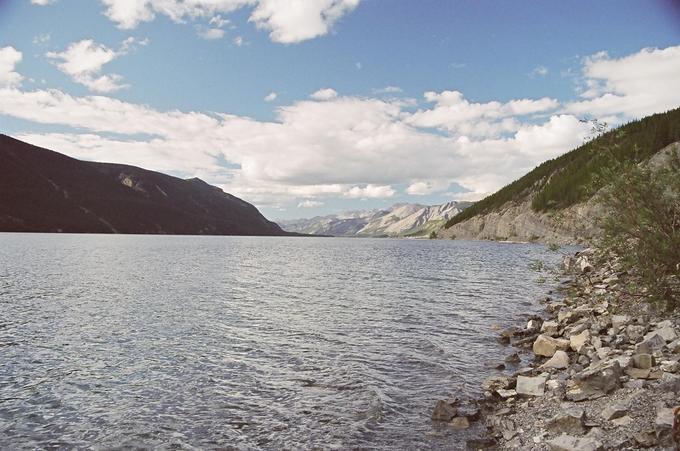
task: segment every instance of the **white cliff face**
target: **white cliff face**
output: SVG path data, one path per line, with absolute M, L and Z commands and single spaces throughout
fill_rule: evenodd
M 602 208 L 594 197 L 588 201 L 557 212 L 549 213 L 539 213 L 532 210 L 530 198 L 518 204 L 508 203 L 496 211 L 486 214 L 473 217 L 439 232 L 440 237 L 452 239 L 493 240 L 528 241 L 562 244 L 578 244 L 586 242 L 599 234 L 598 220 L 601 216 Z
M 279 223 L 284 230 L 311 234 L 341 236 L 360 236 L 367 237 L 384 236 L 395 237 L 411 235 L 418 236 L 427 236 L 430 231 L 439 229 L 449 219 L 467 207 L 470 203 L 453 201 L 442 205 L 428 206 L 417 204 L 397 204 L 385 210 L 370 210 L 349 212 L 321 217 L 288 221 L 280 221 Z

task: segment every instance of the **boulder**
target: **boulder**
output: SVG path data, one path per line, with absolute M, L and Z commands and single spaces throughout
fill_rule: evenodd
M 533 352 L 537 355 L 548 357 L 552 357 L 556 350 L 566 350 L 569 346 L 569 341 L 562 339 L 556 339 L 551 337 L 544 334 L 540 334 L 536 339 L 533 345 Z
M 654 357 L 650 354 L 636 354 L 632 356 L 634 368 L 645 369 L 651 369 L 654 364 Z
M 455 401 L 445 400 L 439 400 L 436 405 L 432 414 L 432 420 L 437 421 L 449 421 L 457 415 L 458 411 L 455 405 Z
M 660 366 L 661 370 L 668 373 L 676 373 L 680 372 L 680 363 L 677 361 L 668 360 L 660 362 Z
M 557 322 L 553 321 L 545 321 L 542 325 L 540 331 L 543 334 L 553 337 L 557 335 L 558 334 L 559 326 Z
M 632 422 L 632 418 L 628 415 L 626 415 L 621 417 L 617 418 L 611 420 L 613 424 L 619 427 L 623 426 L 627 426 L 631 424 Z
M 636 345 L 636 353 L 642 353 L 651 354 L 653 351 L 662 349 L 666 345 L 666 340 L 660 335 L 656 331 L 645 335 L 644 340 Z
M 583 435 L 585 432 L 585 425 L 586 415 L 583 409 L 571 406 L 563 407 L 562 411 L 549 420 L 546 426 L 546 429 L 551 432 L 558 433 L 564 433 L 574 435 Z
M 499 389 L 507 389 L 513 387 L 513 379 L 507 376 L 501 375 L 496 375 L 488 378 L 482 383 L 482 389 L 486 391 L 495 391 Z
M 521 362 L 521 359 L 518 353 L 513 353 L 505 358 L 505 362 L 508 363 L 516 364 Z
M 611 318 L 611 324 L 615 334 L 617 333 L 625 326 L 630 322 L 630 317 L 627 315 L 613 315 Z
M 667 345 L 667 347 L 670 351 L 672 353 L 676 354 L 680 354 L 680 339 L 677 339 Z
M 620 387 L 621 383 L 620 379 L 622 374 L 621 368 L 619 362 L 615 360 L 603 361 L 582 371 L 575 376 L 575 380 L 577 384 L 584 392 L 591 393 L 608 393 Z
M 566 369 L 569 365 L 569 357 L 566 352 L 557 350 L 551 358 L 541 366 L 541 368 L 552 369 Z
M 518 395 L 537 396 L 543 396 L 545 389 L 546 377 L 541 376 L 533 377 L 518 376 L 517 380 L 517 384 L 516 391 Z
M 626 334 L 632 342 L 638 342 L 644 337 L 645 327 L 640 325 L 628 325 L 625 330 Z
M 655 330 L 644 336 L 645 340 L 654 335 L 654 334 L 658 335 L 663 338 L 665 342 L 670 342 L 678 338 L 677 334 L 673 326 L 669 324 Z
M 672 440 L 672 432 L 675 418 L 674 415 L 674 408 L 657 408 L 654 426 L 656 435 L 664 446 L 670 444 Z
M 676 393 L 680 392 L 680 376 L 670 373 L 664 373 L 659 381 L 659 389 L 669 393 Z
M 625 374 L 634 379 L 648 379 L 650 376 L 650 369 L 629 368 L 625 370 Z
M 627 414 L 629 409 L 628 406 L 620 402 L 613 402 L 606 407 L 602 412 L 601 415 L 604 419 L 609 420 L 614 420 L 622 417 Z
M 603 446 L 601 442 L 591 437 L 576 437 L 564 434 L 547 442 L 548 445 L 552 451 L 598 451 L 603 449 Z
M 461 417 L 456 417 L 451 420 L 449 424 L 455 429 L 457 430 L 466 429 L 470 427 L 470 423 L 467 417 L 463 416 Z
M 589 342 L 590 336 L 590 330 L 584 330 L 577 335 L 572 335 L 569 340 L 570 340 L 570 345 L 571 349 L 579 353 L 583 347 Z
M 517 396 L 517 392 L 514 390 L 497 389 L 496 392 L 500 397 L 504 399 L 511 398 Z

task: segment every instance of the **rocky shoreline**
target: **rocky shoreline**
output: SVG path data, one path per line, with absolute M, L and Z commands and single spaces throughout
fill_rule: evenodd
M 680 316 L 660 309 L 625 291 L 634 278 L 620 269 L 616 262 L 600 261 L 592 250 L 586 249 L 564 259 L 564 271 L 570 278 L 560 286 L 560 300 L 545 298 L 546 315 L 529 317 L 525 327 L 514 327 L 501 332 L 499 339 L 512 348 L 498 370 L 515 367 L 513 374 L 501 373 L 490 377 L 481 385 L 485 396 L 479 400 L 444 400 L 437 402 L 432 420 L 449 422 L 452 427 L 460 429 L 478 421 L 487 427 L 488 435 L 467 442 L 467 449 L 574 450 L 587 451 L 610 449 L 631 449 L 680 450 Z M 530 362 L 522 366 L 522 360 Z

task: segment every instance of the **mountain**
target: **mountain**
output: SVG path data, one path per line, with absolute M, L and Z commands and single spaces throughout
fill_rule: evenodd
M 598 219 L 601 215 L 602 210 L 597 192 L 604 186 L 599 175 L 603 170 L 613 168 L 617 162 L 629 162 L 637 164 L 646 164 L 656 155 L 677 151 L 680 138 L 680 107 L 665 113 L 656 114 L 627 124 L 603 134 L 591 141 L 559 157 L 545 162 L 524 176 L 484 199 L 449 220 L 439 235 L 450 238 L 535 241 L 563 243 L 582 243 L 599 235 Z
M 401 236 L 427 236 L 431 231 L 441 228 L 446 221 L 454 216 L 471 204 L 467 202 L 457 202 L 453 201 L 442 205 L 428 206 L 417 204 L 401 203 L 384 210 L 362 210 L 306 219 L 286 220 L 278 222 L 283 229 L 292 232 L 310 234 L 340 236 L 381 237 L 388 236 L 394 237 Z
M 265 219 L 254 206 L 196 178 L 186 180 L 128 165 L 80 161 L 56 152 L 34 146 L 0 134 L 0 231 L 27 232 L 166 234 L 229 235 L 287 235 L 278 225 Z

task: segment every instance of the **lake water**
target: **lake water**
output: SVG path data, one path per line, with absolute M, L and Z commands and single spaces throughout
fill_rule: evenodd
M 430 421 L 434 403 L 445 396 L 476 393 L 480 383 L 511 350 L 498 344 L 493 326 L 514 324 L 527 313 L 539 310 L 538 300 L 555 282 L 537 283 L 538 274 L 528 267 L 534 259 L 555 264 L 561 255 L 540 245 L 426 240 L 228 237 L 206 237 L 0 234 L 0 445 L 1 449 L 77 447 L 288 449 L 314 448 L 451 449 L 463 446 L 467 434 Z

